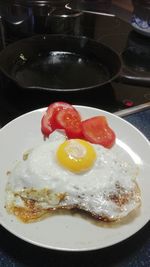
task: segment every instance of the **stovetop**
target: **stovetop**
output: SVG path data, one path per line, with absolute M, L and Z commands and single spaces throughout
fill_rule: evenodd
M 123 64 L 122 72 L 116 81 L 97 89 L 81 92 L 57 92 L 28 91 L 24 91 L 15 84 L 10 81 L 1 73 L 0 78 L 0 125 L 1 127 L 9 121 L 18 116 L 24 113 L 34 109 L 46 106 L 54 101 L 62 100 L 75 104 L 86 105 L 100 108 L 112 112 L 143 104 L 150 101 L 150 59 L 149 38 L 142 36 L 134 31 L 129 23 L 113 16 L 107 16 L 78 12 L 72 12 L 74 16 L 64 16 L 60 16 L 62 9 L 58 10 L 58 9 L 52 14 L 48 16 L 47 12 L 43 13 L 34 13 L 31 7 L 26 7 L 26 13 L 23 12 L 23 16 L 22 23 L 17 23 L 17 19 L 21 22 L 20 18 L 15 15 L 7 16 L 6 13 L 13 12 L 10 9 L 5 12 L 5 17 L 2 16 L 1 33 L 2 36 L 1 49 L 13 42 L 23 38 L 29 37 L 36 34 L 57 34 L 61 33 L 75 35 L 82 35 L 96 40 L 110 47 L 118 53 L 121 57 Z

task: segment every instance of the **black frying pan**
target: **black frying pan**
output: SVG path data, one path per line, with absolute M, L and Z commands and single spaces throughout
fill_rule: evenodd
M 12 80 L 16 82 L 21 88 L 28 89 L 40 89 L 54 91 L 71 91 L 84 90 L 99 87 L 114 80 L 119 75 L 121 68 L 121 63 L 119 55 L 118 55 L 108 47 L 100 43 L 88 38 L 79 36 L 79 37 L 64 35 L 39 35 L 33 37 L 21 40 L 6 47 L 0 54 L 0 68 L 3 73 Z

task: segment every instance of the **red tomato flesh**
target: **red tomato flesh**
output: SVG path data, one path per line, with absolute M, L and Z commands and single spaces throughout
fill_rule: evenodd
M 81 138 L 83 137 L 81 124 L 81 120 L 80 115 L 76 109 L 72 107 L 70 110 L 70 108 L 59 110 L 60 111 L 56 110 L 53 114 L 52 119 L 52 125 L 53 129 L 65 129 L 67 137 L 70 138 Z
M 47 111 L 46 111 L 49 116 L 50 120 L 54 112 L 55 111 L 68 108 L 72 108 L 74 107 L 70 104 L 65 102 L 55 102 L 51 104 L 50 104 L 47 109 Z
M 41 130 L 43 134 L 47 137 L 55 130 L 58 129 L 64 129 L 68 138 L 79 138 L 84 139 L 92 143 L 103 145 L 104 147 L 109 148 L 114 144 L 115 140 L 116 137 L 114 132 L 109 126 L 105 116 L 98 116 L 82 121 L 79 113 L 71 104 L 64 102 L 53 102 L 55 103 L 49 105 L 45 113 L 42 118 L 41 123 Z
M 86 140 L 92 143 L 99 144 L 107 148 L 111 148 L 115 141 L 115 135 L 114 131 L 110 128 L 105 117 L 103 116 L 98 116 L 82 121 L 82 128 L 83 134 Z
M 55 102 L 51 104 L 50 104 L 47 109 L 45 113 L 42 118 L 41 123 L 41 130 L 43 134 L 44 135 L 48 137 L 52 132 L 53 132 L 54 128 L 51 121 L 52 121 L 53 113 L 60 110 L 70 108 L 70 109 L 72 108 L 73 109 L 72 105 L 65 102 Z

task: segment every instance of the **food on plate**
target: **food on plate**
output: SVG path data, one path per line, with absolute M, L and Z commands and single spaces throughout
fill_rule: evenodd
M 75 173 L 80 173 L 88 170 L 94 165 L 96 158 L 96 152 L 92 145 L 89 143 L 83 140 L 79 139 L 69 139 L 71 140 L 67 140 L 60 145 L 57 151 L 56 156 L 60 164 L 67 169 Z
M 56 118 L 56 113 L 58 114 L 59 111 L 68 109 L 74 111 L 75 111 L 76 115 L 78 113 L 73 106 L 68 103 L 64 102 L 55 102 L 51 104 L 50 104 L 47 109 L 45 113 L 42 118 L 41 123 L 41 128 L 42 132 L 45 136 L 49 136 L 56 128 L 58 126 L 62 128 L 62 125 L 60 125 L 60 122 L 58 117 L 58 122 L 54 120 L 53 115 L 54 117 L 54 113 Z M 62 121 L 61 123 L 63 123 Z M 80 118 L 80 115 L 79 116 Z
M 103 146 L 108 148 L 112 147 L 115 141 L 115 135 L 114 131 L 110 128 L 107 122 L 106 117 L 102 116 L 97 116 L 83 121 L 82 124 L 82 128 L 83 134 L 86 139 L 87 140 L 92 143 L 99 144 L 103 145 Z
M 135 178 L 135 166 L 124 161 L 121 154 L 116 151 L 115 146 L 110 150 L 98 144 L 94 144 L 82 139 L 68 139 L 64 131 L 60 130 L 56 130 L 51 133 L 49 137 L 39 145 L 29 150 L 22 159 L 8 174 L 8 180 L 6 188 L 6 207 L 7 211 L 15 215 L 25 223 L 39 220 L 57 210 L 69 210 L 76 209 L 79 211 L 85 211 L 95 218 L 99 220 L 108 222 L 113 221 L 117 221 L 126 216 L 132 211 L 136 209 L 140 206 L 141 201 L 139 188 Z
M 81 125 L 81 118 L 78 112 L 75 108 L 65 108 L 67 109 L 58 110 L 54 112 L 52 118 L 51 122 L 52 124 L 53 130 L 60 129 L 64 129 L 68 138 L 81 138 L 83 137 Z
M 80 115 L 78 111 L 71 105 L 67 103 L 63 102 L 56 102 L 50 105 L 49 105 L 45 113 L 42 118 L 41 123 L 41 130 L 44 136 L 48 137 L 54 130 L 59 129 L 64 129 L 68 138 L 77 138 L 84 139 L 91 142 L 92 143 L 103 145 L 105 147 L 110 148 L 114 145 L 116 137 L 115 132 L 110 127 L 108 124 L 106 117 L 102 116 L 97 116 L 86 120 L 82 120 Z

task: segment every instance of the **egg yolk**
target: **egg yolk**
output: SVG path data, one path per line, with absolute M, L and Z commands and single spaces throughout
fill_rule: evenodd
M 70 139 L 61 144 L 58 149 L 56 155 L 59 163 L 64 167 L 73 172 L 78 173 L 89 170 L 93 165 L 96 159 L 96 153 L 93 147 L 89 142 L 79 139 Z

